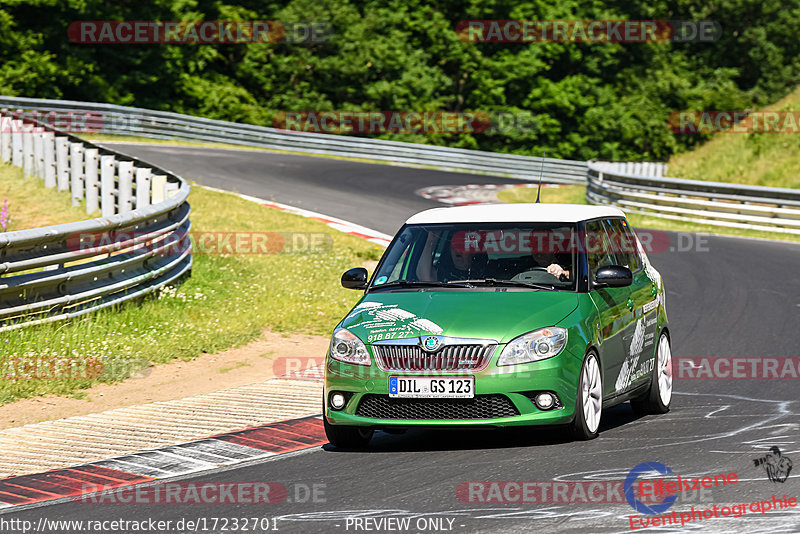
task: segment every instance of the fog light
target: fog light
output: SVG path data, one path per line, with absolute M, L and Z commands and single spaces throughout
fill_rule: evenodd
M 537 407 L 542 410 L 548 410 L 552 408 L 555 404 L 555 399 L 552 394 L 547 392 L 543 392 L 536 395 L 534 399 L 534 402 Z
M 333 409 L 337 410 L 341 410 L 345 406 L 346 400 L 343 394 L 339 393 L 334 393 L 330 398 L 330 404 Z

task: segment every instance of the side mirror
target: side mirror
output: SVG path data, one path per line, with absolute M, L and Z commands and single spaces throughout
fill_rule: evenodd
M 632 285 L 632 273 L 630 269 L 626 267 L 614 265 L 600 267 L 595 274 L 594 288 L 615 287 L 625 287 Z
M 366 269 L 362 267 L 358 267 L 347 270 L 341 277 L 341 283 L 344 288 L 360 290 L 366 289 L 368 281 L 368 273 Z

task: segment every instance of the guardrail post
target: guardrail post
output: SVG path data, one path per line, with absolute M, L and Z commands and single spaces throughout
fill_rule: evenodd
M 84 150 L 83 143 L 70 143 L 70 166 L 72 206 L 78 206 L 83 198 L 84 194 L 83 187 L 83 176 Z
M 44 147 L 43 140 L 44 132 L 38 132 L 34 134 L 33 144 L 34 162 L 34 174 L 39 178 L 44 178 Z
M 42 165 L 45 187 L 52 188 L 56 186 L 55 150 L 54 134 L 51 132 L 44 132 L 42 135 L 43 158 Z
M 91 214 L 95 212 L 99 209 L 98 168 L 99 159 L 98 154 L 98 149 L 89 148 L 85 150 L 85 164 L 86 210 L 87 214 Z
M 23 124 L 23 174 L 25 177 L 29 177 L 33 175 L 34 154 L 33 149 L 34 124 Z
M 22 122 L 18 119 L 11 119 L 12 155 L 12 163 L 14 166 L 21 167 L 23 166 L 23 147 Z
M 101 214 L 104 218 L 115 214 L 114 178 L 115 168 L 115 160 L 114 156 L 104 156 L 101 156 L 101 188 L 100 192 L 101 198 Z
M 151 181 L 151 187 L 152 191 L 151 198 L 152 204 L 156 204 L 161 202 L 165 200 L 165 196 L 166 176 L 162 175 L 153 175 Z
M 119 176 L 118 189 L 118 213 L 125 213 L 132 210 L 132 194 L 133 172 L 133 162 L 129 161 L 120 161 L 118 171 Z
M 11 160 L 11 123 L 11 118 L 5 115 L 0 115 L 0 160 L 5 163 L 9 163 Z
M 66 191 L 68 188 L 68 175 L 69 171 L 68 162 L 68 137 L 55 137 L 56 155 L 56 169 L 57 191 Z
M 136 168 L 136 209 L 147 207 L 150 203 L 150 189 L 151 169 L 147 168 Z
M 179 184 L 171 182 L 167 182 L 164 187 L 165 193 L 165 198 L 170 198 L 174 195 L 179 191 Z

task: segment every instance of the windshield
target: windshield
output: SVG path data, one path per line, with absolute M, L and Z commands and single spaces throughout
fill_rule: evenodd
M 415 225 L 406 226 L 387 251 L 370 288 L 389 287 L 423 286 L 462 287 L 501 286 L 556 290 L 575 290 L 576 269 L 575 247 L 568 246 L 575 234 L 575 225 L 560 223 L 460 223 L 456 224 Z

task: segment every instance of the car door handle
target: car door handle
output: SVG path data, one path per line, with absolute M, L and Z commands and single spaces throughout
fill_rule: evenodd
M 633 300 L 629 298 L 627 302 L 627 306 L 629 310 L 633 310 L 634 306 L 634 302 Z

